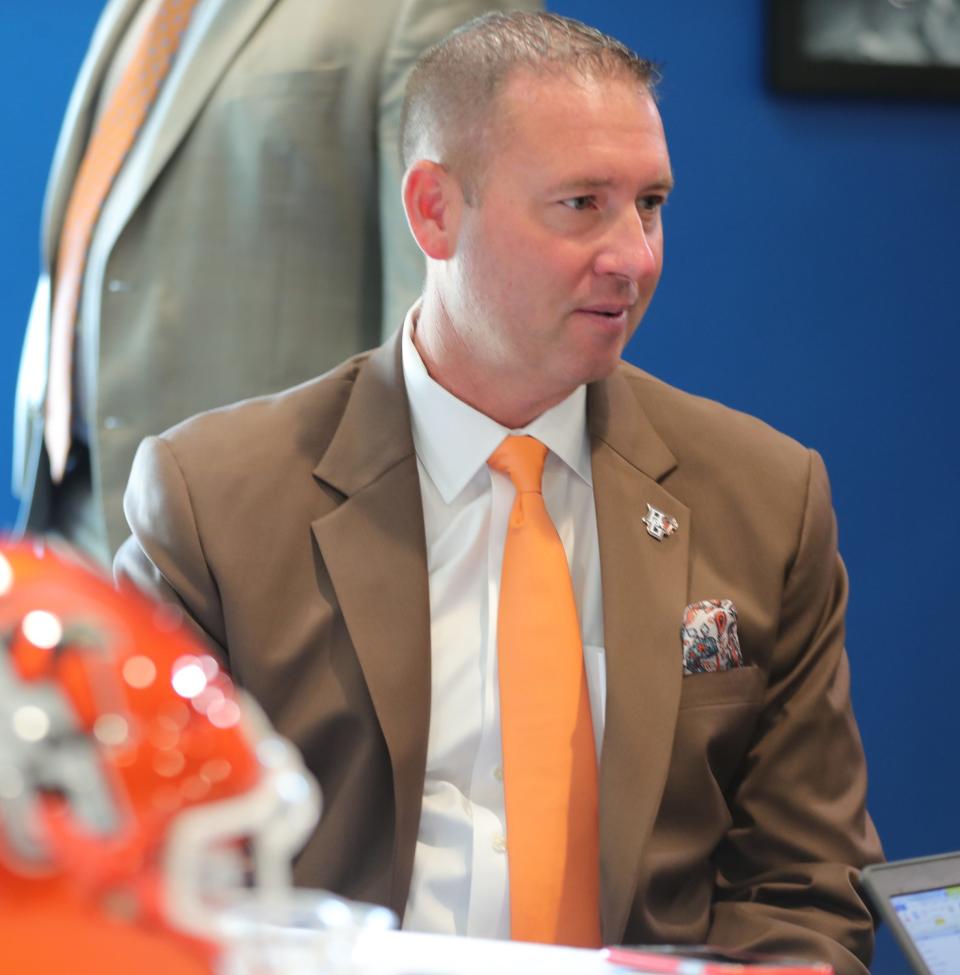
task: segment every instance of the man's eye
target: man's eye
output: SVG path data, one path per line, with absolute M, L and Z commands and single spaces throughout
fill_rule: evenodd
M 664 206 L 666 202 L 665 196 L 655 194 L 641 197 L 637 201 L 637 206 L 639 210 L 647 212 L 654 212 Z
M 574 210 L 585 210 L 591 208 L 595 202 L 595 197 L 588 195 L 583 195 L 570 198 L 560 201 L 564 207 Z

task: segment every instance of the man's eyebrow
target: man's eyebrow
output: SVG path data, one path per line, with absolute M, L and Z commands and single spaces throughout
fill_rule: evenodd
M 646 188 L 651 191 L 659 191 L 667 194 L 673 191 L 675 185 L 675 181 L 671 173 L 663 179 L 656 181 Z
M 564 181 L 553 186 L 549 189 L 550 194 L 565 193 L 574 194 L 608 188 L 614 184 L 615 180 L 611 178 L 597 178 L 585 177 Z M 671 193 L 675 184 L 672 174 L 645 185 L 641 193 L 656 192 Z

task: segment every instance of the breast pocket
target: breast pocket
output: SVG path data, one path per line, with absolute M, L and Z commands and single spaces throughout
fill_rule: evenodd
M 735 706 L 760 701 L 765 681 L 762 671 L 757 666 L 747 666 L 718 672 L 692 674 L 683 678 L 681 692 L 680 709 L 706 707 L 717 705 Z
M 683 849 L 691 863 L 705 863 L 731 823 L 729 797 L 750 747 L 761 710 L 766 677 L 758 667 L 750 666 L 722 672 L 694 674 L 683 678 L 670 769 L 655 830 L 653 845 L 664 843 L 671 849 Z
M 674 761 L 692 777 L 699 779 L 699 789 L 719 788 L 723 793 L 746 754 L 761 708 L 766 675 L 755 665 L 716 673 L 695 674 L 683 678 L 674 748 Z

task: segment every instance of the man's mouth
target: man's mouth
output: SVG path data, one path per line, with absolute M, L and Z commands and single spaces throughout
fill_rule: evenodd
M 625 320 L 632 305 L 626 304 L 610 304 L 604 303 L 581 308 L 580 311 L 609 320 L 611 323 L 618 322 Z

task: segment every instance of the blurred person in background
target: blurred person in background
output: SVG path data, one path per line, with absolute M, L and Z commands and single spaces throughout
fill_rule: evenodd
M 15 406 L 13 489 L 21 504 L 18 529 L 59 534 L 104 566 L 127 534 L 121 498 L 137 443 L 200 410 L 290 386 L 316 375 L 399 328 L 406 310 L 423 285 L 423 259 L 406 228 L 399 195 L 398 126 L 404 79 L 419 53 L 458 24 L 491 7 L 537 5 L 532 0 L 110 0 L 100 18 L 67 108 L 49 179 L 42 223 L 42 267 L 23 349 Z

